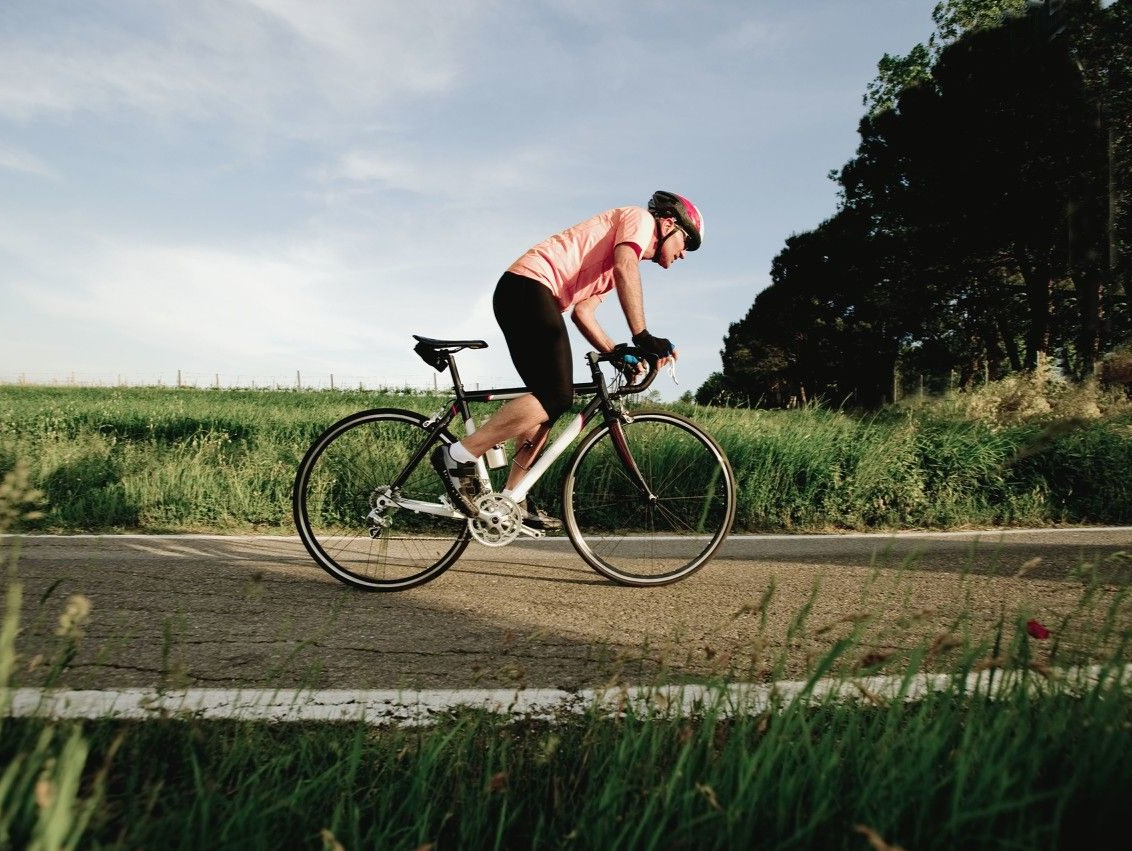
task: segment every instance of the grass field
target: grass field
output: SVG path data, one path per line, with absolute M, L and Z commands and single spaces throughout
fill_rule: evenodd
M 942 402 L 856 415 L 815 407 L 792 411 L 742 410 L 673 405 L 674 410 L 694 417 L 720 441 L 730 458 L 738 481 L 737 531 L 909 528 L 1130 522 L 1132 513 L 1132 405 L 1116 405 L 1102 412 L 1094 404 L 1061 410 L 1012 408 L 1013 416 Z M 331 392 L 33 388 L 5 387 L 0 388 L 0 475 L 21 460 L 29 465 L 32 482 L 46 494 L 45 514 L 34 527 L 46 531 L 210 531 L 291 533 L 290 491 L 297 462 L 314 437 L 341 416 L 370 407 L 403 407 L 430 414 L 443 405 L 443 399 L 411 394 Z M 557 512 L 561 461 L 538 488 L 548 509 Z

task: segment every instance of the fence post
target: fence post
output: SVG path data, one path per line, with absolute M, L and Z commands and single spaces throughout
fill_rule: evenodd
M 330 375 L 330 388 L 332 391 L 335 389 L 334 382 L 334 376 L 332 372 Z
M 302 387 L 301 382 L 301 375 L 299 370 L 296 370 L 296 389 L 301 390 Z
M 215 387 L 218 391 L 220 388 L 219 375 L 217 372 L 215 375 Z
M 182 388 L 182 376 L 181 371 L 179 368 L 177 371 L 177 388 L 180 389 Z

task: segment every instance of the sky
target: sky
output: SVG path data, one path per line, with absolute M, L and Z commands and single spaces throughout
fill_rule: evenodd
M 411 334 L 487 340 L 489 348 L 459 356 L 466 384 L 503 387 L 519 382 L 490 308 L 494 284 L 514 259 L 543 238 L 611 207 L 645 203 L 656 188 L 678 192 L 696 202 L 705 218 L 704 245 L 668 270 L 641 264 L 648 329 L 679 346 L 678 385 L 662 374 L 654 386 L 666 400 L 696 389 L 720 366 L 722 339 L 768 283 L 772 260 L 791 234 L 810 230 L 836 211 L 836 186 L 826 175 L 853 157 L 864 92 L 883 53 L 902 53 L 929 37 L 934 0 L 719 0 L 679 3 L 666 0 L 413 0 L 1 0 L 0 5 L 0 381 L 174 382 L 267 383 L 318 385 L 431 385 L 436 374 L 413 354 Z M 608 298 L 596 316 L 615 340 L 629 337 L 616 298 Z M 588 346 L 569 323 L 580 382 Z

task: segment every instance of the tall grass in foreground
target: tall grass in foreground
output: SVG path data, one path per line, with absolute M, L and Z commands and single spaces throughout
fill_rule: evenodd
M 22 605 L 22 586 L 15 577 L 15 554 L 0 548 L 0 567 L 4 568 L 6 589 L 0 624 L 0 802 L 0 849 L 19 848 L 31 851 L 54 851 L 77 848 L 101 799 L 104 772 L 84 777 L 90 747 L 79 725 L 36 724 L 33 730 L 8 718 L 11 701 L 9 688 L 18 660 L 16 645 Z M 0 478 L 0 533 L 6 532 L 22 517 L 35 517 L 34 505 L 43 495 L 28 485 L 26 468 L 19 466 Z M 60 619 L 58 636 L 65 641 L 76 638 L 77 624 L 73 614 Z M 85 785 L 89 793 L 82 798 L 79 787 Z M 117 746 L 111 743 L 109 753 L 111 757 Z
M 727 451 L 738 480 L 737 531 L 1028 525 L 1068 522 L 1119 523 L 1132 521 L 1132 406 L 1114 403 L 1103 409 L 1084 405 L 1019 410 L 1017 400 L 971 407 L 948 400 L 857 415 L 815 407 L 790 412 L 671 406 L 705 425 Z M 371 407 L 404 407 L 431 414 L 444 400 L 420 395 L 328 392 L 32 388 L 0 389 L 0 475 L 21 458 L 29 463 L 33 483 L 46 492 L 50 507 L 36 528 L 47 530 L 243 531 L 290 532 L 290 489 L 298 461 L 316 435 L 343 415 Z M 557 512 L 562 462 L 540 483 L 541 503 Z
M 860 702 L 781 700 L 764 711 L 737 714 L 720 700 L 686 712 L 659 704 L 613 717 L 595 712 L 578 718 L 508 720 L 468 711 L 419 729 L 375 728 L 359 723 L 278 725 L 165 718 L 143 723 L 105 721 L 63 726 L 27 719 L 6 722 L 0 740 L 0 761 L 15 759 L 48 731 L 63 729 L 90 750 L 79 791 L 100 802 L 85 827 L 83 844 L 109 848 L 293 848 L 868 849 L 870 836 L 908 849 L 1100 847 L 1122 821 L 1132 783 L 1132 709 L 1124 669 L 1112 661 L 1094 681 L 1073 682 L 1029 670 L 1025 641 L 1005 651 L 1002 664 L 1023 673 L 1019 686 L 989 694 L 969 692 L 958 684 L 915 702 L 863 693 Z M 11 847 L 21 847 L 19 827 L 33 824 L 34 804 L 23 820 L 15 820 Z

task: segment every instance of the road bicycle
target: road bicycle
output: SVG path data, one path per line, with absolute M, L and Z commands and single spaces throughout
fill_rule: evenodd
M 657 586 L 685 578 L 706 564 L 724 543 L 735 515 L 735 480 L 728 458 L 716 442 L 691 420 L 668 411 L 629 409 L 625 397 L 646 391 L 657 375 L 658 358 L 639 349 L 623 346 L 611 353 L 586 354 L 593 381 L 574 385 L 575 396 L 590 397 L 513 489 L 494 490 L 485 457 L 477 461 L 477 489 L 468 495 L 478 514 L 469 518 L 452 505 L 428 457 L 435 447 L 458 439 L 448 428 L 458 416 L 467 434 L 476 430 L 469 405 L 515 398 L 530 392 L 525 388 L 467 390 L 461 382 L 454 355 L 461 350 L 487 348 L 482 340 L 439 340 L 415 335 L 417 353 L 436 370 L 449 370 L 455 396 L 432 417 L 391 407 L 362 411 L 334 423 L 313 442 L 298 467 L 293 492 L 293 514 L 301 540 L 316 563 L 341 582 L 368 591 L 406 590 L 436 578 L 455 562 L 473 539 L 491 548 L 545 535 L 524 525 L 521 501 L 594 420 L 597 425 L 582 437 L 562 471 L 562 519 L 569 539 L 586 564 L 621 585 Z M 614 371 L 608 383 L 603 368 L 607 363 Z

